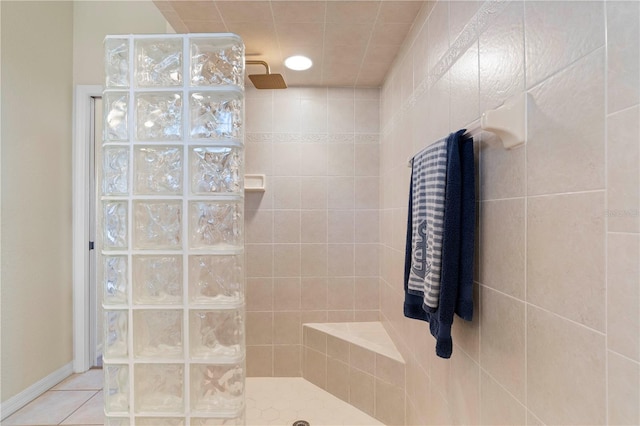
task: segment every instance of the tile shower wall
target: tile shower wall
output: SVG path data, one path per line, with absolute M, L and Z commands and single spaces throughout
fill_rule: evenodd
M 247 374 L 254 376 L 301 376 L 302 322 L 379 321 L 379 239 L 379 89 L 295 88 L 276 91 L 248 89 L 246 93 L 246 173 L 267 174 L 266 191 L 262 193 L 246 193 L 245 204 L 247 295 Z
M 420 14 L 381 92 L 380 216 L 381 224 L 381 317 L 407 361 L 406 417 L 408 424 L 640 424 L 640 293 L 639 289 L 640 89 L 640 4 L 633 2 L 438 2 L 428 5 Z M 533 99 L 528 112 L 528 141 L 525 147 L 506 152 L 490 134 L 477 143 L 479 212 L 475 288 L 476 314 L 473 322 L 466 323 L 457 318 L 453 328 L 454 352 L 450 360 L 438 359 L 426 324 L 402 318 L 403 270 L 407 188 L 410 176 L 406 158 L 450 132 L 476 123 L 481 112 L 526 89 Z

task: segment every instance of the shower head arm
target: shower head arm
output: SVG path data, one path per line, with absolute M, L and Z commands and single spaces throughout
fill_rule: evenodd
M 260 60 L 247 60 L 245 61 L 246 65 L 262 65 L 265 67 L 267 76 L 269 73 L 270 75 L 270 68 L 267 62 Z

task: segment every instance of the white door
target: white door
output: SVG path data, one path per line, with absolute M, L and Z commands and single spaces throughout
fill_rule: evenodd
M 103 117 L 102 110 L 102 98 L 97 96 L 91 98 L 91 110 L 89 162 L 89 193 L 87 197 L 89 204 L 89 250 L 89 274 L 88 291 L 90 303 L 90 319 L 91 323 L 89 345 L 91 367 L 102 367 L 102 342 L 103 338 L 102 303 L 102 292 L 98 286 L 96 256 L 96 252 L 94 248 L 96 239 L 97 219 L 96 211 L 97 205 L 97 194 L 96 163 L 97 155 L 100 151 L 99 147 L 102 142 Z

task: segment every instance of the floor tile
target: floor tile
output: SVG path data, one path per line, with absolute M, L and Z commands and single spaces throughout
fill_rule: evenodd
M 103 393 L 101 390 L 88 401 L 61 423 L 63 425 L 104 425 L 103 405 L 104 407 Z
M 101 390 L 103 385 L 103 369 L 91 369 L 84 373 L 80 374 L 75 374 L 71 376 L 51 389 L 53 390 Z
M 3 426 L 30 425 L 57 425 L 97 393 L 94 391 L 48 391 L 6 419 L 2 421 Z

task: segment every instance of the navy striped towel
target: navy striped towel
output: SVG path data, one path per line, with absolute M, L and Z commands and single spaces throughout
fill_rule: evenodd
M 442 250 L 447 162 L 447 137 L 434 143 L 416 155 L 412 161 L 412 187 L 411 196 L 412 200 L 411 267 L 407 285 L 409 294 L 422 297 L 424 312 L 434 312 L 438 308 L 440 292 L 440 276 L 442 257 Z

